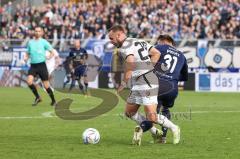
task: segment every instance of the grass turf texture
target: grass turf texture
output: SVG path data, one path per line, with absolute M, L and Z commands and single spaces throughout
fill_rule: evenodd
M 181 128 L 182 137 L 180 145 L 173 145 L 170 132 L 168 136 L 168 143 L 164 145 L 149 143 L 152 139 L 149 133 L 144 134 L 142 141 L 142 146 L 132 146 L 131 142 L 134 128 L 136 124 L 132 121 L 122 117 L 117 114 L 122 114 L 124 107 L 124 103 L 121 99 L 117 107 L 106 114 L 90 120 L 82 121 L 68 121 L 60 119 L 56 117 L 48 118 L 43 117 L 41 113 L 52 111 L 53 113 L 53 108 L 49 105 L 50 100 L 45 92 L 40 91 L 44 101 L 36 107 L 32 107 L 31 104 L 33 97 L 29 89 L 19 88 L 0 88 L 0 159 L 36 159 L 40 158 L 73 159 L 77 159 L 114 158 L 125 159 L 136 158 L 141 159 L 148 158 L 175 159 L 185 158 L 194 159 L 212 158 L 210 159 L 239 158 L 240 154 L 239 150 L 240 144 L 240 128 L 239 124 L 240 118 L 240 93 L 208 93 L 180 92 L 179 96 L 171 112 L 188 112 L 183 114 L 175 114 L 173 119 Z M 56 97 L 58 100 L 66 97 L 71 97 L 74 101 L 71 108 L 76 112 L 90 109 L 102 101 L 94 97 L 85 98 L 80 95 L 67 94 L 56 92 Z M 81 138 L 82 132 L 90 126 L 99 130 L 101 137 L 100 143 L 96 145 L 83 145 Z M 31 117 L 29 118 L 14 118 L 16 117 Z M 190 118 L 190 108 L 192 113 Z M 5 117 L 14 117 L 12 118 L 3 118 Z

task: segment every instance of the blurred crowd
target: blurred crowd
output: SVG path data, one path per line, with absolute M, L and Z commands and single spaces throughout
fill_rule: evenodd
M 37 7 L 31 7 L 25 4 L 18 4 L 13 11 L 13 6 L 11 2 L 1 7 L 0 8 L 0 24 L 1 22 L 0 34 L 1 38 L 21 39 L 25 39 L 31 36 L 33 32 L 32 29 L 38 25 L 43 26 L 45 31 L 45 38 L 50 39 L 54 39 L 56 43 L 59 40 L 72 40 L 77 38 L 84 39 L 89 38 L 102 39 L 106 38 L 107 31 L 113 24 L 120 24 L 125 26 L 128 32 L 131 37 L 146 38 L 154 38 L 160 34 L 167 33 L 174 37 L 175 40 L 187 38 L 188 39 L 240 39 L 240 3 L 236 0 L 178 0 L 156 0 L 144 1 L 137 4 L 133 2 L 119 3 L 109 5 L 105 5 L 97 0 L 92 2 L 72 4 L 71 3 L 61 4 L 47 4 Z

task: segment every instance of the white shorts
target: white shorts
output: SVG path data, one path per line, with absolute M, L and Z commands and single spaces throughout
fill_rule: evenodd
M 129 96 L 127 100 L 128 103 L 136 104 L 148 106 L 149 105 L 154 105 L 158 104 L 158 99 L 157 101 L 158 93 L 158 79 L 154 73 L 150 72 L 143 76 L 140 76 L 140 77 L 136 79 L 132 79 L 132 87 Z
M 54 67 L 47 67 L 49 76 L 52 74 L 55 69 Z
M 132 96 L 130 95 L 127 100 L 128 103 L 142 105 L 146 106 L 153 105 L 157 105 L 158 103 L 157 96 L 141 97 L 132 95 Z

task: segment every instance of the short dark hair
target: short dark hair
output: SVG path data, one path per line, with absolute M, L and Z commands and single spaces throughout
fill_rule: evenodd
M 115 25 L 111 27 L 108 31 L 108 32 L 113 31 L 113 32 L 120 31 L 124 32 L 125 34 L 125 28 L 123 26 L 119 25 Z
M 175 42 L 173 38 L 169 35 L 166 34 L 162 35 L 162 34 L 158 36 L 157 41 L 161 40 L 165 40 L 171 43 L 173 44 L 171 45 L 175 45 Z
M 39 25 L 37 26 L 36 27 L 35 25 L 34 30 L 37 28 L 39 28 L 43 30 L 43 27 Z

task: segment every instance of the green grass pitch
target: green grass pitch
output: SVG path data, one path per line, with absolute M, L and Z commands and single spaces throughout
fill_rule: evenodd
M 121 100 L 117 107 L 105 114 L 93 119 L 83 121 L 79 120 L 71 121 L 63 120 L 57 117 L 48 117 L 47 115 L 54 115 L 54 109 L 49 105 L 50 100 L 45 92 L 40 91 L 44 101 L 36 107 L 32 107 L 33 96 L 29 89 L 25 88 L 0 88 L 0 159 L 38 159 L 42 158 L 53 159 L 94 159 L 98 158 L 117 159 L 147 159 L 151 158 L 166 159 L 222 159 L 227 158 L 238 159 L 240 155 L 240 93 L 200 93 L 184 91 L 180 93 L 172 112 L 185 112 L 183 113 L 174 113 L 173 121 L 181 127 L 181 143 L 178 145 L 172 145 L 171 133 L 168 134 L 168 143 L 164 145 L 158 144 L 150 144 L 151 138 L 150 132 L 143 135 L 142 146 L 135 146 L 131 145 L 133 130 L 136 124 L 132 121 L 122 117 L 121 115 L 124 109 L 124 102 Z M 90 109 L 97 105 L 102 100 L 93 97 L 85 98 L 83 96 L 75 94 L 67 94 L 56 92 L 56 96 L 58 100 L 68 97 L 72 98 L 74 101 L 71 108 L 76 112 Z M 98 129 L 101 135 L 100 143 L 96 145 L 84 145 L 81 139 L 81 135 L 84 130 L 90 127 Z

